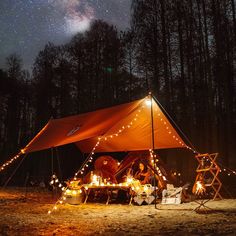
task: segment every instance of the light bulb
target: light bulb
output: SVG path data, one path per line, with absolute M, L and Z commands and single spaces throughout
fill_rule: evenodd
M 152 105 L 152 101 L 150 99 L 146 99 L 145 102 L 146 106 L 150 106 L 149 107 Z

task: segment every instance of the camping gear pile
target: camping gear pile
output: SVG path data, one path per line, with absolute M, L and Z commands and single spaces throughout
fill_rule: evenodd
M 167 189 L 164 189 L 162 192 L 162 202 L 160 203 L 165 204 L 180 204 L 182 200 L 182 189 L 184 188 L 180 187 L 176 188 L 171 184 L 167 184 Z

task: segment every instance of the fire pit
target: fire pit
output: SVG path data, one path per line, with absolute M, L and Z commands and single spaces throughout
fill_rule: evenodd
M 193 187 L 193 193 L 200 199 L 195 200 L 196 203 L 199 204 L 194 210 L 195 212 L 200 213 L 207 213 L 208 210 L 210 210 L 212 209 L 205 205 L 207 202 L 211 200 L 212 199 L 207 199 L 203 197 L 206 197 L 206 189 L 204 184 L 202 180 L 199 180 L 198 182 L 197 180 Z

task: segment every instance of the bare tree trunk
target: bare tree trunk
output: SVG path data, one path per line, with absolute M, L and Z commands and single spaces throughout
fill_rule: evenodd
M 166 20 L 166 10 L 165 1 L 161 0 L 160 0 L 161 10 L 161 22 L 162 40 L 163 60 L 164 74 L 165 88 L 164 92 L 165 91 L 166 104 L 171 104 L 169 103 L 170 99 L 170 91 L 168 67 L 168 50 L 167 45 L 166 28 L 167 27 Z M 167 109 L 169 109 L 169 105 L 167 105 Z

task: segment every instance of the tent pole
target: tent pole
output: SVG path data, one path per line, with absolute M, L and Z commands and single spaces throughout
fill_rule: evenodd
M 55 149 L 56 151 L 56 156 L 58 165 L 59 173 L 60 180 L 62 180 L 62 175 L 61 166 L 59 158 L 59 154 L 57 146 Z
M 151 92 L 149 92 L 149 96 L 151 101 L 151 123 L 152 139 L 152 149 L 154 152 L 155 147 L 154 126 L 153 108 L 153 97 Z M 156 204 L 157 198 L 157 194 L 156 187 L 157 189 L 156 177 L 156 171 L 155 173 L 156 167 L 156 157 L 154 154 L 154 173 L 153 171 L 154 175 L 154 189 L 155 203 L 155 207 L 157 210 L 157 202 Z
M 51 147 L 51 171 L 52 177 L 54 173 L 52 172 L 54 172 L 54 168 L 53 163 L 54 165 L 53 160 L 53 147 Z
M 18 165 L 15 169 L 11 175 L 4 184 L 3 187 L 4 189 L 6 187 L 15 174 L 17 170 L 18 170 L 25 158 L 26 158 L 27 154 L 25 154 L 22 158 Z

